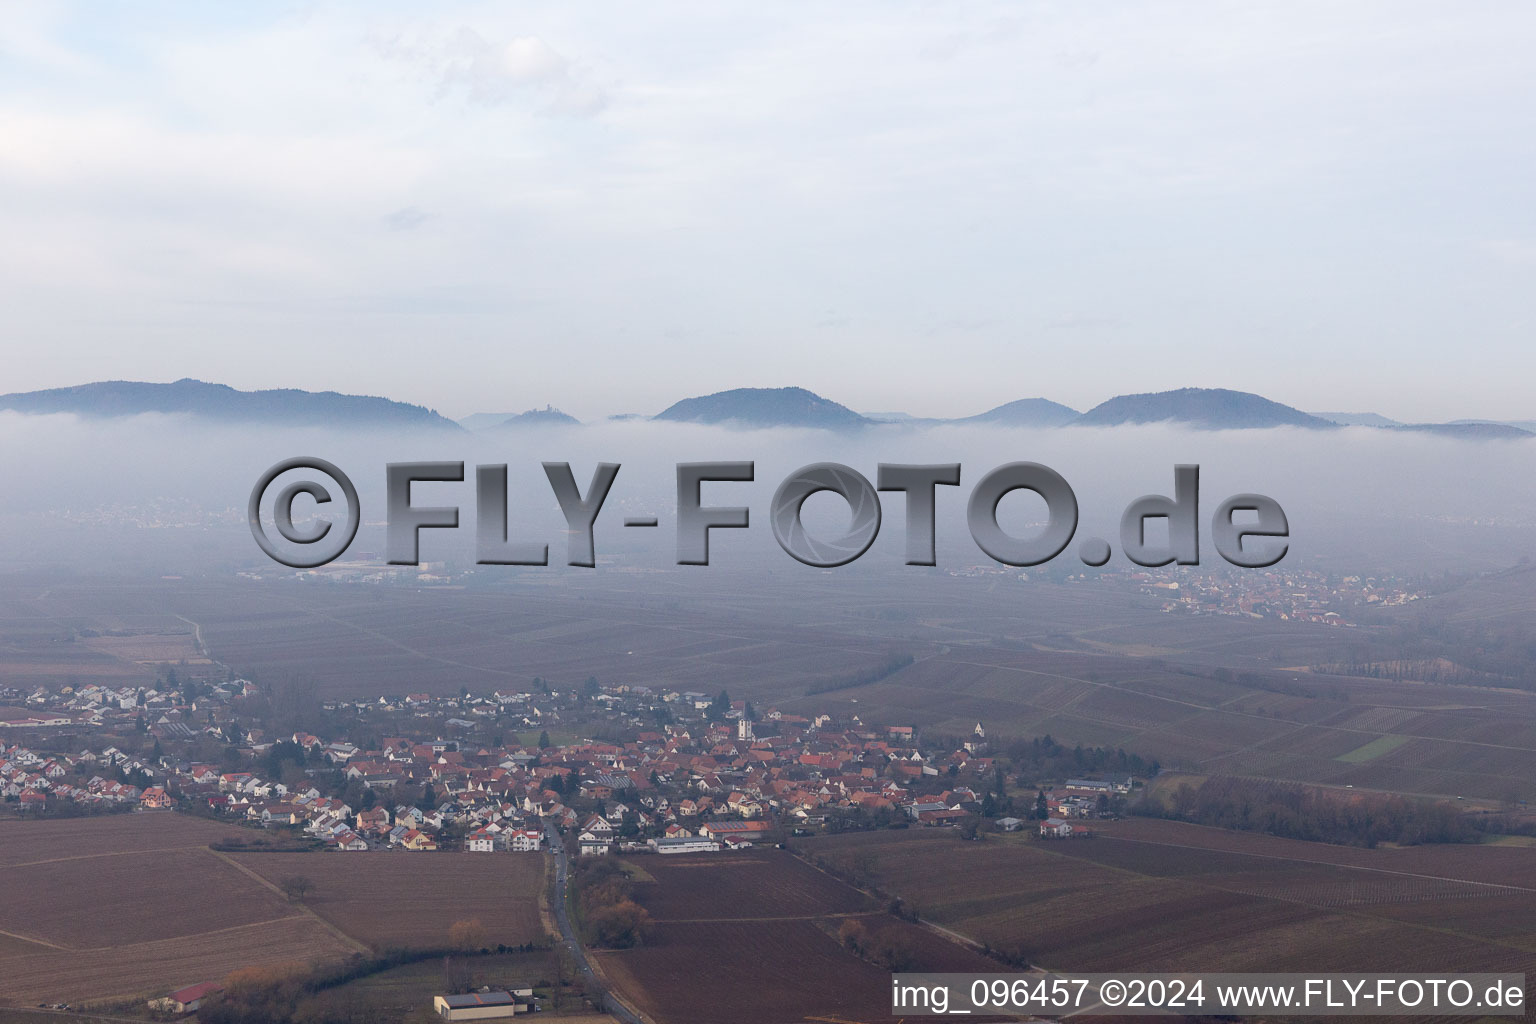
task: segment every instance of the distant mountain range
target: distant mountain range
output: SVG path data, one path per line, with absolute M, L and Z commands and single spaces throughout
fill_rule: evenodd
M 1401 424 L 1386 429 L 1427 433 L 1449 437 L 1474 440 L 1500 440 L 1536 437 L 1536 433 L 1510 424 L 1486 422 L 1459 422 L 1439 424 Z
M 512 428 L 535 426 L 576 426 L 581 424 L 578 419 L 547 404 L 543 409 L 533 409 L 520 413 L 476 413 L 462 418 L 457 422 L 466 429 L 475 431 L 505 427 Z
M 778 388 L 741 388 L 679 401 L 653 418 L 658 420 L 710 424 L 733 423 L 751 427 L 774 427 L 791 426 L 842 430 L 865 427 L 875 422 L 840 404 L 798 387 Z
M 1313 416 L 1333 422 L 1342 426 L 1358 426 L 1387 427 L 1402 426 L 1400 422 L 1373 412 L 1356 413 L 1336 412 L 1313 412 Z
M 1041 397 L 1020 399 L 969 417 L 946 419 L 920 418 L 897 412 L 862 414 L 801 387 L 735 389 L 682 400 L 649 419 L 755 428 L 790 427 L 846 431 L 870 428 L 911 429 L 947 424 L 1032 428 L 1174 423 L 1205 429 L 1259 429 L 1285 426 L 1318 429 L 1360 426 L 1473 440 L 1525 439 L 1536 435 L 1536 421 L 1503 422 L 1467 420 L 1438 424 L 1407 424 L 1373 413 L 1308 413 L 1254 394 L 1224 389 L 1187 388 L 1164 392 L 1116 396 L 1084 413 Z M 551 406 L 519 413 L 476 413 L 456 423 L 432 410 L 379 397 L 287 389 L 244 392 L 219 384 L 183 379 L 170 384 L 114 381 L 0 396 L 0 409 L 34 414 L 69 413 L 96 419 L 154 413 L 183 413 L 220 421 L 299 425 L 483 430 L 580 426 L 579 420 Z M 647 419 L 635 414 L 608 417 L 610 422 Z
M 1528 432 L 1536 433 L 1536 420 L 1496 421 L 1472 419 L 1450 421 L 1449 425 L 1453 426 L 1468 425 L 1492 425 L 1510 426 Z
M 0 409 L 34 414 L 69 413 L 98 419 L 154 413 L 187 414 L 228 422 L 258 422 L 294 425 L 349 425 L 361 427 L 423 427 L 459 431 L 460 426 L 430 409 L 378 397 L 290 389 L 242 391 L 223 385 L 186 378 L 170 383 L 110 381 L 56 389 L 0 395 Z
M 1078 411 L 1067 406 L 1042 398 L 1026 398 L 1010 402 L 977 415 L 954 421 L 962 423 L 974 423 L 1010 426 L 1059 426 L 1078 420 L 1081 415 Z
M 1081 413 L 1067 406 L 1042 398 L 1027 398 L 1014 401 L 973 416 L 947 419 L 917 417 L 898 412 L 864 414 L 867 418 L 879 423 L 895 423 L 913 425 L 947 424 L 951 423 L 980 424 L 1025 427 L 1060 426 L 1079 418 Z
M 1186 388 L 1167 392 L 1118 396 L 1095 407 L 1073 422 L 1074 425 L 1107 426 L 1171 421 L 1211 429 L 1240 429 L 1296 426 L 1317 429 L 1334 429 L 1337 424 L 1254 394 L 1223 389 Z

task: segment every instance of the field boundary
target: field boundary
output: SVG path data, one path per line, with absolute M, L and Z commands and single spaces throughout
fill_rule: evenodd
M 373 955 L 373 949 L 351 936 L 304 904 L 300 902 L 297 906 L 302 915 L 288 915 L 295 916 L 307 915 L 340 940 L 343 944 L 364 955 Z M 269 881 L 256 872 L 220 851 L 208 847 L 209 853 L 256 881 L 259 885 L 287 899 L 286 895 L 279 886 Z
M 7 931 L 0 930 L 0 935 L 21 941 L 64 952 L 71 952 L 76 951 L 70 947 L 62 946 L 45 940 Z

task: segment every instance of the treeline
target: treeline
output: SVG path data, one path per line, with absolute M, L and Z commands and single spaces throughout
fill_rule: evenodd
M 1118 748 L 1074 746 L 1068 749 L 1048 734 L 1041 737 L 1005 741 L 999 746 L 1018 771 L 1030 770 L 1035 775 L 1048 778 L 1060 778 L 1087 773 L 1106 773 L 1145 776 L 1156 774 L 1159 765 Z
M 1352 794 L 1347 797 L 1296 784 L 1216 776 L 1197 786 L 1181 785 L 1166 802 L 1148 797 L 1133 805 L 1131 812 L 1145 816 L 1169 818 L 1242 831 L 1253 831 L 1281 837 L 1371 848 L 1385 842 L 1407 845 L 1478 842 L 1481 832 L 1461 811 L 1449 803 L 1384 794 Z
M 868 685 L 884 680 L 914 663 L 913 654 L 891 654 L 876 666 L 840 676 L 830 677 L 812 683 L 804 690 L 807 696 L 843 689 Z
M 528 952 L 548 947 L 532 944 L 469 949 L 450 929 L 450 947 L 432 949 L 420 948 L 387 950 L 372 956 L 358 955 L 330 964 L 291 963 L 237 970 L 224 979 L 224 991 L 205 1002 L 196 1015 L 200 1024 L 372 1024 L 380 1018 L 381 1008 L 354 994 L 329 993 L 351 982 L 402 966 L 442 958 L 445 963 L 445 984 L 462 991 L 465 983 L 456 985 L 446 980 L 450 963 L 460 957 L 515 952 Z
M 1475 685 L 1536 690 L 1536 626 L 1530 616 L 1512 613 L 1511 598 L 1530 593 L 1532 566 L 1525 562 L 1506 571 L 1489 574 L 1480 582 L 1410 606 L 1362 611 L 1361 624 L 1374 626 L 1369 635 L 1359 635 L 1345 656 L 1331 660 L 1317 668 L 1346 675 L 1395 680 L 1406 679 L 1464 685 Z
M 1386 660 L 1374 660 L 1367 657 L 1353 657 L 1346 660 L 1316 664 L 1309 669 L 1315 673 L 1359 677 L 1399 682 L 1406 681 L 1440 683 L 1454 685 L 1486 686 L 1531 689 L 1533 684 L 1516 676 L 1471 669 L 1445 657 L 1434 656 L 1413 658 L 1408 657 Z
M 590 945 L 612 948 L 628 948 L 643 944 L 650 927 L 650 914 L 633 900 L 633 884 L 628 872 L 617 863 L 607 858 L 597 858 L 590 862 L 581 862 L 575 877 L 579 913 L 584 940 Z

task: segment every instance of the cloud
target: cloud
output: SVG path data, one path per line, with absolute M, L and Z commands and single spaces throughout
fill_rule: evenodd
M 441 42 L 411 42 L 394 39 L 380 49 L 388 56 L 413 62 L 435 79 L 439 97 L 459 93 L 475 104 L 498 105 L 533 99 L 542 114 L 581 118 L 595 116 L 608 106 L 608 91 L 590 79 L 590 75 L 539 36 L 517 36 L 504 43 L 494 41 L 472 27 L 460 26 Z
M 384 219 L 386 226 L 396 231 L 407 231 L 416 229 L 432 217 L 414 206 L 399 209 L 387 215 Z
M 521 37 L 514 39 L 504 47 L 501 57 L 502 71 L 508 79 L 521 85 L 567 77 L 569 64 L 567 60 L 541 39 L 534 37 Z

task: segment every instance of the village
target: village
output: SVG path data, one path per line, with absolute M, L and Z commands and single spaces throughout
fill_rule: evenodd
M 970 566 L 947 570 L 948 575 L 959 577 L 1012 577 L 1026 582 L 1035 576 L 1075 585 L 1089 585 L 1130 591 L 1156 602 L 1161 613 L 1185 615 L 1213 615 L 1300 622 L 1347 628 L 1358 627 L 1360 611 L 1408 605 L 1429 596 L 1422 585 L 1387 574 L 1377 576 L 1337 575 L 1310 569 L 1291 568 L 1236 572 L 1213 568 L 1182 567 L 1151 572 L 1133 565 L 1069 571 L 1049 566 L 1024 571 L 994 564 Z
M 0 692 L 0 704 L 32 709 L 0 717 L 0 805 L 20 814 L 47 815 L 176 810 L 277 830 L 317 847 L 342 852 L 461 850 L 481 854 L 538 852 L 545 846 L 547 825 L 559 829 L 578 854 L 726 852 L 815 832 L 878 827 L 1038 828 L 1045 837 L 1092 834 L 1086 820 L 1120 813 L 1136 781 L 1132 777 L 1043 779 L 994 755 L 981 722 L 967 736 L 926 739 L 914 726 L 869 724 L 856 715 L 802 717 L 709 694 L 587 683 L 561 691 L 539 679 L 526 691 L 327 703 L 317 716 L 329 735 L 300 729 L 273 734 L 273 697 L 250 680 L 177 681 L 173 670 L 162 688 Z

